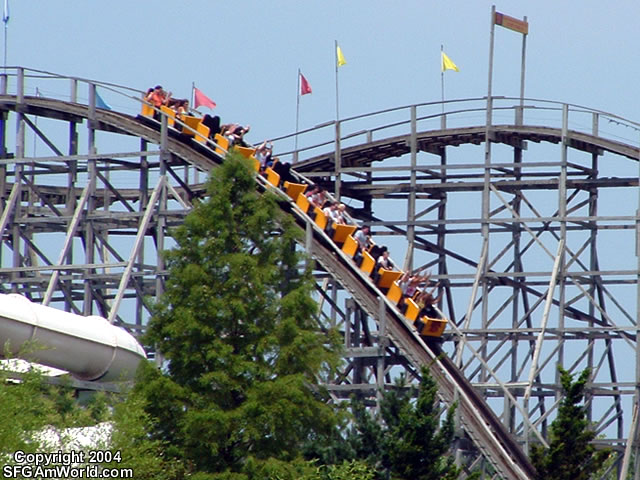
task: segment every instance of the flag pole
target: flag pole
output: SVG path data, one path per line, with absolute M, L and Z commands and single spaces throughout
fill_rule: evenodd
M 4 0 L 3 12 L 4 34 L 4 57 L 3 64 L 5 73 L 6 72 L 7 62 L 7 45 L 8 31 L 9 11 L 9 7 L 8 0 Z
M 445 100 L 444 93 L 444 78 L 443 57 L 443 52 L 444 54 L 443 48 L 443 44 L 441 44 L 441 89 L 442 109 L 442 113 L 444 113 L 444 98 Z
M 195 99 L 195 83 L 196 82 L 192 81 L 192 91 L 189 108 L 187 111 L 187 114 L 190 114 L 189 110 L 194 109 L 192 110 L 196 110 Z M 193 169 L 194 173 L 194 180 L 196 183 L 199 182 L 199 170 L 196 168 Z M 184 167 L 187 168 L 189 167 Z
M 301 85 L 301 71 L 298 67 L 297 81 L 296 110 L 296 127 L 295 132 L 296 132 L 295 136 L 294 159 L 294 163 L 297 162 L 298 152 L 298 141 L 299 119 L 300 93 Z
M 334 47 L 335 55 L 335 68 L 336 90 L 336 120 L 340 119 L 339 118 L 339 99 L 338 78 L 338 44 L 336 39 L 335 42 L 335 49 Z

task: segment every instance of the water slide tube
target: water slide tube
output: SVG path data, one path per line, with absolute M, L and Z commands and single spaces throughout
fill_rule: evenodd
M 106 319 L 96 316 L 86 317 L 33 303 L 25 297 L 15 294 L 0 294 L 0 358 L 7 353 L 13 356 L 17 354 L 28 340 L 34 342 L 34 348 L 29 348 L 26 355 L 29 360 L 51 367 L 68 371 L 77 379 L 89 381 L 115 381 L 132 379 L 140 362 L 146 359 L 144 350 L 131 334 L 119 327 L 110 324 Z

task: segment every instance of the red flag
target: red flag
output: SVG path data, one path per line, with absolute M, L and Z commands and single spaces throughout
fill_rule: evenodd
M 216 107 L 216 103 L 214 102 L 201 91 L 198 88 L 194 87 L 194 108 L 196 109 L 200 106 L 208 107 L 212 109 Z
M 300 82 L 301 88 L 300 95 L 303 95 L 312 93 L 312 91 L 311 87 L 309 83 L 302 73 L 300 73 Z

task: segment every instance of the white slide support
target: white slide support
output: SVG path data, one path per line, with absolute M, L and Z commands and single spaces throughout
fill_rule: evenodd
M 33 348 L 29 347 L 26 355 L 29 360 L 51 367 L 67 371 L 80 380 L 91 381 L 116 381 L 132 379 L 140 362 L 146 359 L 145 351 L 132 335 L 125 330 L 109 323 L 106 319 L 96 316 L 82 316 L 33 303 L 25 297 L 17 294 L 0 294 L 0 359 L 7 353 L 12 356 L 17 355 L 27 342 L 33 342 Z

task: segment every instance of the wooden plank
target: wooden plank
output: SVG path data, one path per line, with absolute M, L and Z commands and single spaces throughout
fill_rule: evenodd
M 499 12 L 495 12 L 494 20 L 495 24 L 519 33 L 526 35 L 528 34 L 528 22 L 503 14 Z

